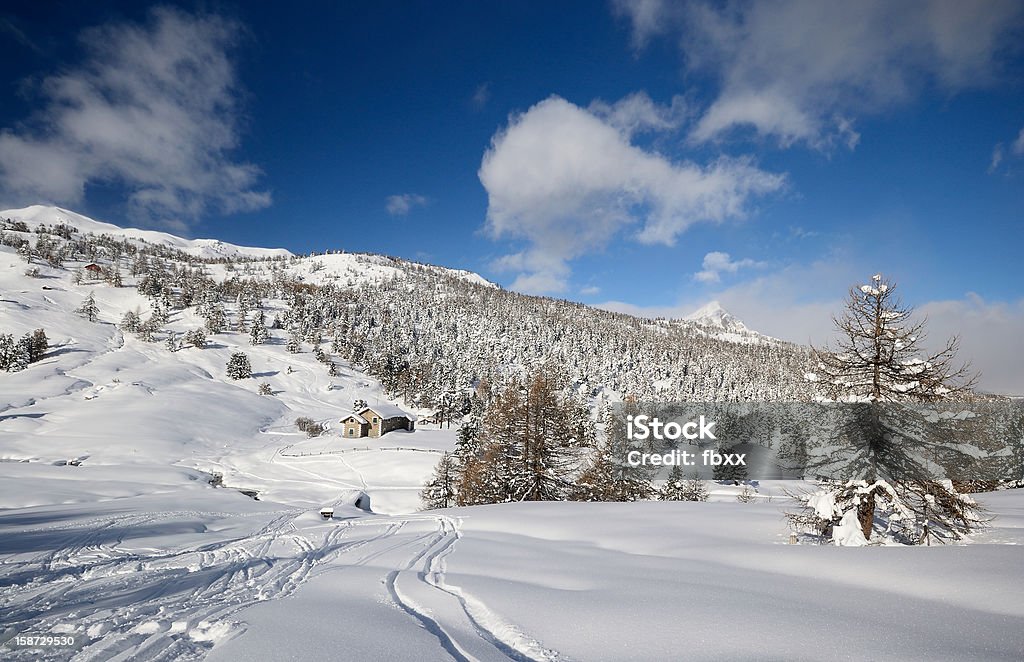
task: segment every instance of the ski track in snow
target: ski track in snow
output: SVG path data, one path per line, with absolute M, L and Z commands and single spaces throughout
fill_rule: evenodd
M 514 660 L 518 662 L 540 662 L 566 659 L 523 633 L 489 609 L 480 601 L 463 593 L 459 587 L 447 584 L 445 559 L 453 550 L 461 535 L 458 520 L 445 516 L 431 516 L 439 527 L 421 551 L 412 556 L 404 566 L 388 573 L 384 581 L 393 600 L 437 639 L 444 650 L 456 660 L 465 661 Z
M 514 660 L 518 662 L 565 660 L 518 630 L 477 600 L 446 581 L 446 557 L 453 552 L 460 535 L 459 522 L 446 516 L 432 515 L 357 518 L 301 532 L 294 523 L 306 510 L 293 508 L 282 511 L 254 534 L 172 551 L 123 549 L 124 538 L 130 529 L 226 513 L 174 512 L 118 515 L 26 531 L 30 534 L 52 533 L 67 537 L 63 546 L 24 560 L 10 560 L 0 565 L 0 622 L 16 631 L 56 632 L 72 623 L 91 640 L 69 659 L 76 661 L 109 660 L 200 660 L 211 650 L 210 638 L 228 639 L 245 631 L 243 609 L 263 601 L 288 597 L 320 567 L 327 569 L 364 566 L 387 555 L 410 548 L 414 551 L 395 569 L 382 568 L 382 582 L 394 603 L 435 637 L 444 651 L 459 661 Z M 13 651 L 10 659 L 67 659 L 68 651 L 52 651 L 40 658 L 34 651 Z M 408 525 L 435 523 L 434 529 L 418 535 L 399 535 Z M 354 540 L 353 532 L 364 527 L 379 527 L 381 532 Z

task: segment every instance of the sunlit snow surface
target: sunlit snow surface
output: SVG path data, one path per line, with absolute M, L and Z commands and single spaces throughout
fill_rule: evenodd
M 0 632 L 77 634 L 84 646 L 72 651 L 18 651 L 0 647 L 0 659 L 151 660 L 363 660 L 920 659 L 1020 659 L 1024 653 L 1024 489 L 980 496 L 997 517 L 992 527 L 958 546 L 844 548 L 789 545 L 782 485 L 762 483 L 757 503 L 736 503 L 737 487 L 716 486 L 711 503 L 517 504 L 417 513 L 419 488 L 443 451 L 453 448 L 455 430 L 431 426 L 374 440 L 343 440 L 335 433 L 309 440 L 293 426 L 297 415 L 336 423 L 357 398 L 385 401 L 378 382 L 348 365 L 332 378 L 310 353 L 287 354 L 282 339 L 253 348 L 244 334 L 218 334 L 206 349 L 169 350 L 122 334 L 114 324 L 126 310 L 149 305 L 134 289 L 71 283 L 70 272 L 41 267 L 42 278 L 27 278 L 24 262 L 7 246 L 0 249 L 0 332 L 22 333 L 44 326 L 52 343 L 49 356 L 22 372 L 0 374 Z M 388 277 L 387 266 L 340 255 L 323 257 L 325 268 L 299 263 L 310 281 L 335 274 L 365 282 Z M 233 351 L 249 353 L 256 379 L 227 380 L 223 368 Z M 71 313 L 90 290 L 96 295 L 102 322 L 94 325 Z M 202 323 L 192 312 L 175 312 L 169 327 L 182 332 Z M 361 494 L 369 494 L 373 514 L 353 506 Z M 272 382 L 275 396 L 257 395 L 260 381 Z M 335 519 L 323 520 L 317 511 L 333 504 Z M 224 488 L 208 484 L 213 473 L 222 475 Z

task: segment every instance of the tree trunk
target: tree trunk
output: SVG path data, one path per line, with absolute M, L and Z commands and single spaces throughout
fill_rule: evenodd
M 873 527 L 873 523 L 875 504 L 875 495 L 873 490 L 867 494 L 862 496 L 858 509 L 858 521 L 860 522 L 863 535 L 866 540 L 870 540 Z

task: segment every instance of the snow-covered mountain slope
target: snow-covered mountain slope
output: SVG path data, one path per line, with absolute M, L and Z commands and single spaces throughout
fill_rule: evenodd
M 692 313 L 679 320 L 673 320 L 673 323 L 689 325 L 712 337 L 729 342 L 758 344 L 763 343 L 782 343 L 778 340 L 750 329 L 739 319 L 724 309 L 718 301 L 711 301 Z
M 121 239 L 138 240 L 144 244 L 168 247 L 196 257 L 211 260 L 244 258 L 262 260 L 277 258 L 292 258 L 288 267 L 289 272 L 308 283 L 321 284 L 343 282 L 351 285 L 377 282 L 404 276 L 403 261 L 379 255 L 354 254 L 341 251 L 298 257 L 286 249 L 276 248 L 243 247 L 213 239 L 185 239 L 165 232 L 127 228 L 96 220 L 66 209 L 52 206 L 35 205 L 24 208 L 0 211 L 0 222 L 6 219 L 23 222 L 32 233 L 40 226 L 67 226 L 83 234 L 104 235 Z M 423 268 L 458 278 L 477 285 L 496 288 L 495 284 L 472 272 L 429 265 L 417 265 Z
M 742 333 L 750 331 L 741 321 L 726 311 L 718 301 L 712 301 L 682 319 L 706 327 L 737 333 Z
M 726 314 L 717 317 L 723 327 L 687 320 L 651 320 L 595 309 L 572 302 L 523 295 L 503 290 L 475 274 L 378 255 L 336 253 L 248 260 L 236 264 L 207 263 L 206 274 L 216 280 L 251 280 L 253 295 L 287 297 L 304 334 L 318 328 L 347 336 L 343 354 L 383 380 L 385 388 L 396 389 L 392 368 L 408 364 L 426 379 L 415 401 L 430 408 L 452 382 L 464 388 L 481 379 L 494 383 L 542 365 L 558 365 L 583 398 L 612 402 L 628 394 L 643 399 L 803 399 L 806 395 L 807 350 L 743 329 Z M 285 293 L 297 287 L 307 288 L 308 295 L 298 299 Z
M 51 206 L 35 205 L 24 208 L 0 211 L 0 219 L 9 219 L 23 222 L 33 231 L 40 225 L 52 226 L 67 225 L 81 232 L 140 240 L 152 244 L 169 247 L 195 256 L 209 259 L 246 257 L 257 258 L 287 257 L 292 255 L 288 250 L 275 248 L 242 247 L 212 239 L 185 239 L 164 232 L 126 228 L 95 220 L 69 210 Z

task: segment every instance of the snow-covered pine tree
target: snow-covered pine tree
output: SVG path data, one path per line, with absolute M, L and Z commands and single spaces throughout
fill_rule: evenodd
M 246 321 L 249 312 L 251 308 L 249 297 L 245 296 L 240 292 L 236 298 L 237 316 L 237 320 L 236 329 L 238 333 L 245 333 L 248 327 Z
M 665 482 L 658 492 L 658 499 L 664 501 L 678 501 L 685 500 L 683 497 L 683 485 L 684 479 L 681 468 L 678 464 L 673 466 Z
M 688 478 L 684 478 L 680 465 L 674 465 L 665 483 L 659 491 L 659 499 L 665 501 L 694 501 L 703 502 L 708 500 L 710 492 L 705 482 L 695 473 Z
M 30 362 L 35 362 L 41 360 L 44 356 L 49 347 L 48 340 L 44 329 L 40 328 L 35 330 L 31 335 L 31 347 Z
M 163 290 L 163 284 L 158 275 L 154 272 L 149 272 L 139 282 L 137 286 L 138 292 L 143 295 L 149 297 L 155 297 L 160 295 Z
M 293 328 L 290 333 L 286 345 L 286 350 L 290 353 L 299 353 L 301 350 L 301 337 L 297 329 Z
M 13 353 L 13 362 L 10 371 L 19 371 L 28 367 L 31 363 L 32 351 L 32 342 L 30 337 L 27 333 L 15 343 Z
M 137 332 L 141 324 L 140 318 L 138 312 L 130 310 L 125 312 L 119 325 L 122 331 L 129 332 Z
M 120 270 L 116 264 L 103 271 L 104 279 L 110 286 L 119 288 L 123 286 L 123 282 Z
M 0 370 L 11 371 L 15 364 L 16 344 L 11 334 L 0 334 Z
M 683 481 L 682 492 L 683 500 L 704 502 L 708 500 L 710 496 L 710 491 L 705 481 L 700 479 L 695 473 Z
M 649 481 L 644 477 L 624 469 L 618 454 L 606 443 L 601 443 L 594 450 L 591 463 L 575 478 L 568 499 L 576 501 L 626 502 L 648 499 L 653 495 L 654 491 Z
M 245 379 L 252 377 L 252 371 L 250 362 L 248 357 L 245 353 L 237 352 L 232 354 L 227 365 L 227 376 L 234 380 Z
M 138 329 L 138 338 L 146 342 L 150 342 L 154 341 L 154 335 L 159 329 L 159 327 L 157 319 L 151 316 L 141 324 Z
M 939 352 L 927 353 L 921 345 L 925 337 L 924 322 L 912 322 L 913 309 L 903 305 L 895 293 L 896 285 L 877 273 L 869 283 L 851 288 L 843 316 L 833 319 L 841 336 L 836 350 L 814 350 L 817 371 L 809 376 L 822 387 L 827 397 L 840 402 L 867 403 L 855 413 L 876 423 L 881 417 L 879 403 L 910 402 L 934 402 L 968 395 L 976 377 L 969 374 L 968 365 L 954 365 L 959 339 L 950 338 Z M 789 516 L 795 527 L 816 529 L 836 544 L 866 544 L 871 540 L 879 513 L 884 516 L 890 534 L 909 544 L 921 544 L 933 539 L 958 539 L 984 523 L 982 511 L 971 497 L 957 493 L 951 482 L 887 475 L 883 449 L 874 444 L 876 435 L 867 435 L 860 463 L 865 469 L 865 476 L 849 480 L 821 480 L 817 491 L 798 496 L 804 509 Z
M 223 332 L 227 327 L 227 316 L 223 305 L 219 303 L 214 303 L 207 309 L 205 328 L 209 334 L 214 335 Z
M 98 320 L 99 310 L 98 306 L 96 303 L 93 292 L 90 291 L 89 295 L 84 299 L 82 305 L 75 311 L 91 322 L 95 322 Z
M 205 331 L 201 328 L 197 328 L 189 331 L 184 334 L 183 341 L 189 345 L 196 348 L 201 349 L 206 345 L 207 339 Z
M 250 332 L 250 344 L 255 345 L 264 344 L 268 338 L 268 334 L 265 321 L 265 316 L 263 310 L 257 310 L 251 325 Z
M 456 505 L 457 493 L 456 494 L 457 475 L 456 466 L 452 454 L 445 452 L 442 456 L 435 468 L 433 476 L 425 484 L 420 494 L 424 509 L 432 509 L 447 508 Z

